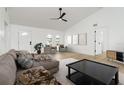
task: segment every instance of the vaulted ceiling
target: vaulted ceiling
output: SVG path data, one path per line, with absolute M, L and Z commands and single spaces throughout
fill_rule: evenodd
M 67 22 L 62 21 L 60 20 L 50 20 L 50 18 L 54 18 L 59 17 L 59 12 L 58 7 L 12 7 L 7 9 L 9 9 L 10 22 L 13 24 L 14 24 L 29 26 L 41 28 L 44 28 L 58 30 L 63 31 L 69 28 L 80 21 L 81 20 L 82 20 L 92 14 L 100 9 L 102 8 L 94 7 L 63 7 L 63 12 L 66 12 L 66 15 L 63 17 L 69 21 Z

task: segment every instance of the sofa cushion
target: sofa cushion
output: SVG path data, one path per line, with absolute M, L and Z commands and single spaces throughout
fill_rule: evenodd
M 1 56 L 0 57 L 0 85 L 13 85 L 15 83 L 16 73 L 16 68 L 17 70 L 14 58 L 10 55 L 6 54 L 5 54 Z
M 41 54 L 39 55 L 35 54 L 33 59 L 36 61 L 41 62 L 39 61 L 51 60 L 51 56 L 47 54 Z
M 52 69 L 56 67 L 59 67 L 59 61 L 53 60 L 45 60 L 47 61 L 43 61 L 39 62 L 41 66 L 42 66 L 46 69 L 48 69 L 46 70 Z
M 52 75 L 58 71 L 59 71 L 59 67 L 54 67 L 56 68 L 49 69 L 49 70 Z
M 53 69 L 57 67 L 59 67 L 59 61 L 53 59 L 52 56 L 51 56 L 47 54 L 42 54 L 40 55 L 34 55 L 34 60 L 36 60 L 36 62 L 34 62 L 33 66 L 43 66 L 45 69 L 50 70 L 48 69 Z

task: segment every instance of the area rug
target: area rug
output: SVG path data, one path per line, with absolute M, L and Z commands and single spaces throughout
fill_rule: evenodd
M 69 59 L 64 59 L 60 61 L 59 70 L 55 75 L 54 73 L 54 75 L 59 82 L 63 85 L 74 85 L 71 81 L 66 78 L 66 76 L 68 73 L 68 69 L 66 65 L 67 64 L 77 61 L 78 60 L 71 58 L 67 58 Z
M 68 69 L 66 65 L 67 64 L 68 64 L 79 60 L 72 58 L 66 58 L 68 59 L 64 59 L 60 61 L 59 70 L 55 75 L 54 73 L 54 75 L 59 82 L 63 85 L 74 85 L 71 81 L 66 78 L 66 76 L 68 73 Z M 124 85 L 124 73 L 119 72 L 119 85 Z

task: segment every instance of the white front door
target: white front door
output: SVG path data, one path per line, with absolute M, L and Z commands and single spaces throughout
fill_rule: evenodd
M 100 29 L 96 29 L 96 33 L 95 37 L 96 41 L 95 43 L 96 55 L 102 54 L 105 50 L 106 52 L 106 50 L 108 47 L 108 33 L 106 28 L 98 28 Z
M 103 43 L 102 41 L 103 37 L 103 34 L 102 33 L 104 32 L 100 31 L 97 30 L 96 33 L 96 55 L 102 54 L 102 49 L 103 45 L 102 47 Z
M 30 52 L 32 52 L 32 46 L 31 42 L 32 44 L 31 39 L 31 32 L 20 31 L 19 33 L 18 31 L 18 43 L 19 47 L 18 45 L 19 50 L 26 50 Z

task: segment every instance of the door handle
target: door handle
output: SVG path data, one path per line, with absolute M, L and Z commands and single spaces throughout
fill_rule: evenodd
M 32 45 L 32 42 L 30 40 L 30 45 Z

